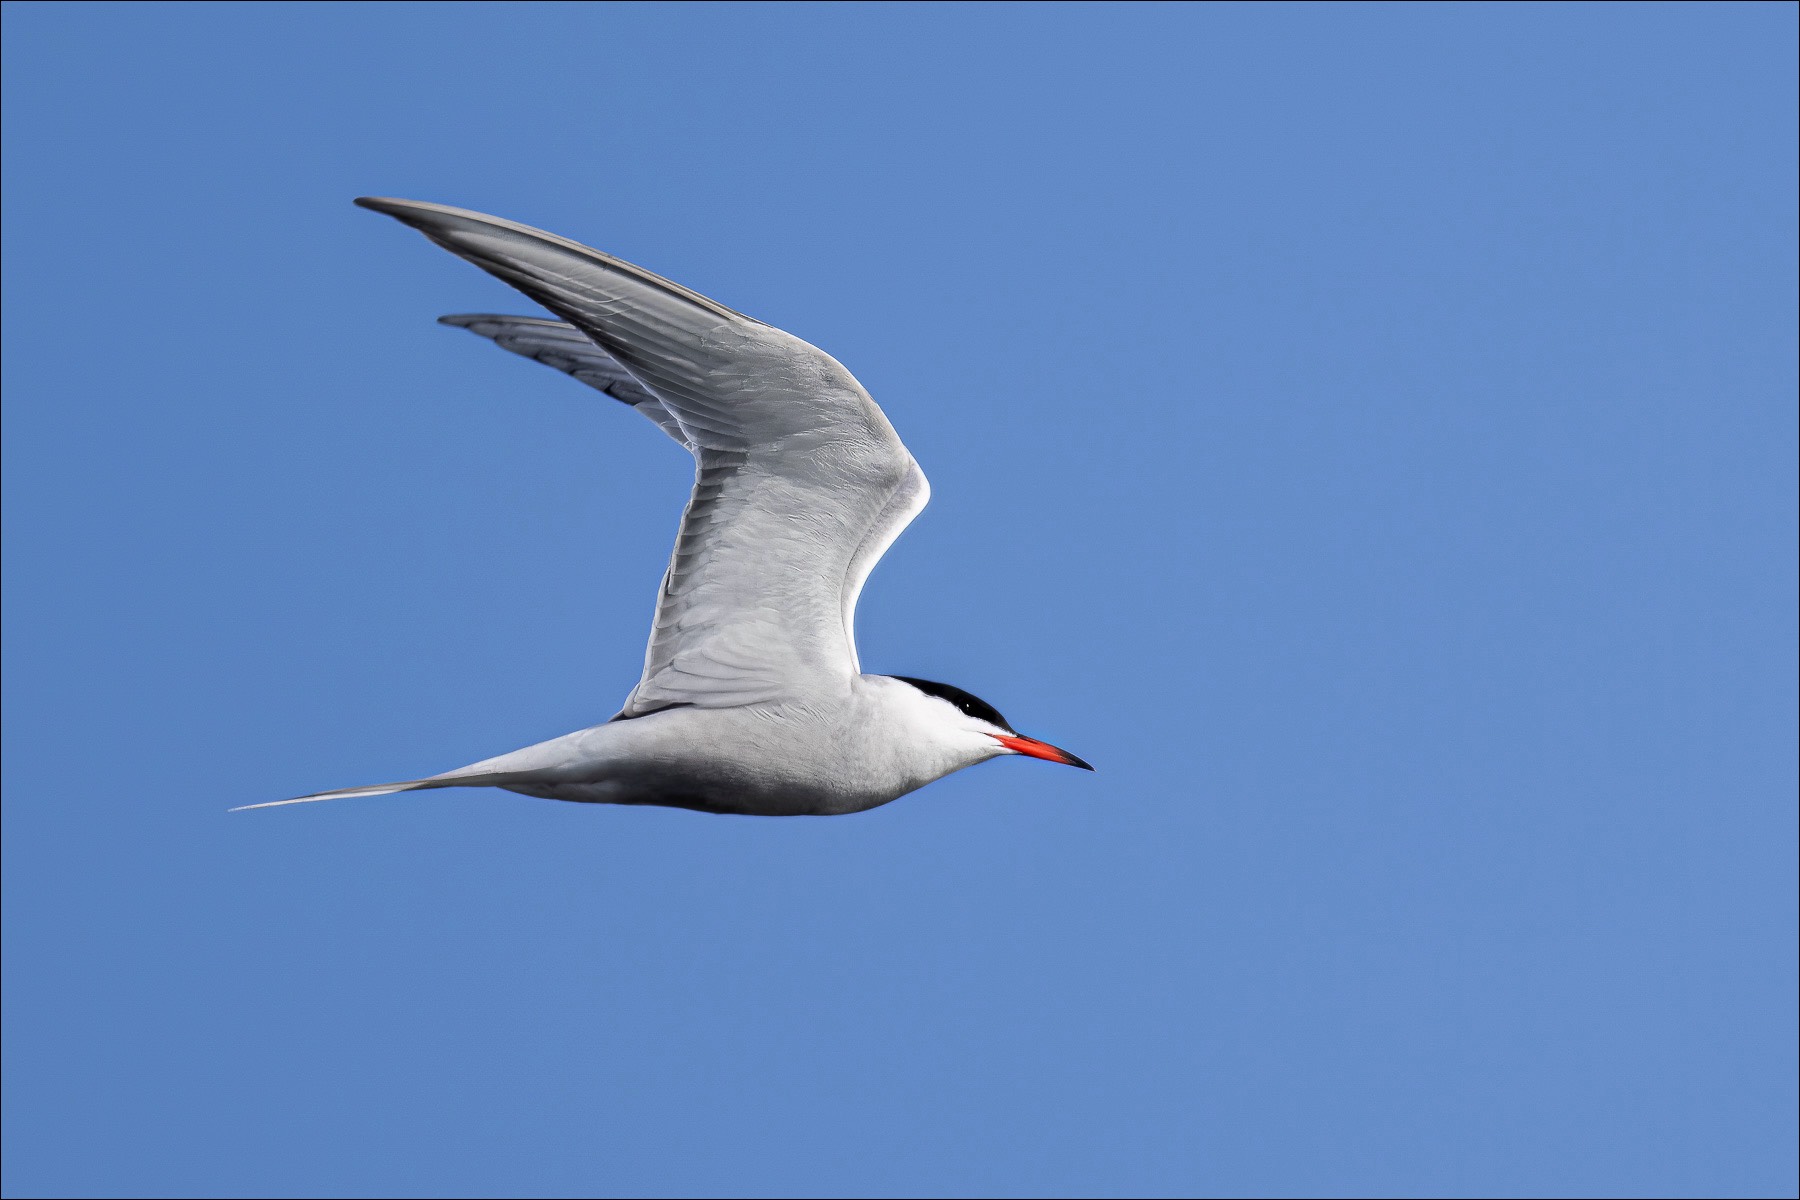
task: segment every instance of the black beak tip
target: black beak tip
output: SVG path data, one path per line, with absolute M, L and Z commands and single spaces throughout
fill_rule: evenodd
M 1073 766 L 1090 772 L 1094 772 L 1095 768 L 1087 762 L 1074 755 L 1064 751 L 1067 765 Z

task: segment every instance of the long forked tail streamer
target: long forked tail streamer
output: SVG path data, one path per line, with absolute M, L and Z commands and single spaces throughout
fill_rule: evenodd
M 227 810 L 234 812 L 338 799 L 376 796 L 407 791 L 462 787 L 500 786 L 532 777 L 530 771 L 471 771 L 468 767 L 456 771 L 417 780 L 332 790 L 289 799 L 240 806 Z
M 404 791 L 417 790 L 456 785 L 430 780 L 411 781 L 333 790 L 294 798 L 233 807 L 227 811 L 234 812 L 346 798 L 376 796 Z

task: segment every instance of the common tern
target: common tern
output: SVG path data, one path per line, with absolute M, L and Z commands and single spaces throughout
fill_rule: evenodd
M 440 319 L 566 373 L 637 410 L 694 455 L 697 477 L 661 587 L 642 677 L 615 716 L 599 725 L 428 778 L 328 791 L 244 809 L 449 787 L 495 787 L 530 796 L 581 802 L 671 806 L 708 812 L 764 815 L 843 814 L 875 808 L 960 769 L 1000 756 L 1026 756 L 1093 770 L 1073 754 L 1017 732 L 994 707 L 958 687 L 915 678 L 862 673 L 854 643 L 854 607 L 873 565 L 928 502 L 928 481 L 876 403 L 837 360 L 798 338 L 605 253 L 518 223 L 435 203 L 361 197 L 356 204 L 393 217 L 520 291 L 560 319 L 481 314 Z

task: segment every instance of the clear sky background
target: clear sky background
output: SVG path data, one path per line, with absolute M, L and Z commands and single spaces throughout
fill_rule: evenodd
M 132 6 L 12 4 L 5 7 L 5 1187 L 8 1194 L 1791 1194 L 1795 1187 L 1795 6 L 1042 7 Z M 859 624 L 866 667 L 959 683 L 1100 770 L 1000 761 L 856 818 L 772 820 L 567 805 L 458 791 L 226 816 L 228 806 L 436 771 L 606 719 L 633 682 L 690 469 L 682 453 L 622 406 L 432 320 L 530 303 L 350 198 L 370 192 L 454 203 L 539 225 L 622 255 L 810 340 L 843 360 L 878 398 L 933 480 L 935 499 L 869 582 Z

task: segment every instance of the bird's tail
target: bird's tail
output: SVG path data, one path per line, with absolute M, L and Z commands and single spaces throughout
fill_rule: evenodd
M 289 799 L 240 806 L 227 811 L 233 812 L 347 798 L 376 796 L 406 791 L 453 787 L 494 786 L 517 778 L 517 773 L 454 773 L 417 780 L 332 790 Z

